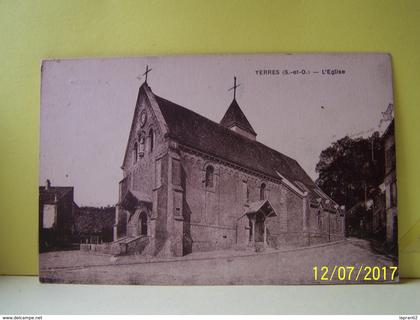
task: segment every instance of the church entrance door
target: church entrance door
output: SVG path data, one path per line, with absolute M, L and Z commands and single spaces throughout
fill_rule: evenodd
M 139 230 L 139 235 L 146 236 L 147 236 L 147 231 L 148 227 L 147 222 L 147 215 L 145 212 L 141 212 L 139 216 L 139 222 L 138 226 Z
M 265 229 L 265 217 L 263 213 L 259 213 L 256 215 L 255 228 L 255 242 L 264 242 L 265 240 L 265 235 L 264 237 Z
M 252 233 L 254 233 L 253 228 L 254 225 L 252 220 L 250 218 L 249 220 L 249 227 L 248 242 L 251 243 L 253 242 L 254 238 L 253 239 L 254 234 Z

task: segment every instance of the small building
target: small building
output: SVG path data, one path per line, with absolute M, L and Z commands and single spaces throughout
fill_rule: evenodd
M 398 238 L 397 211 L 397 199 L 396 164 L 396 155 L 394 127 L 394 121 L 393 119 L 383 134 L 384 151 L 385 155 L 385 167 L 384 180 L 385 198 L 386 220 L 386 241 L 390 244 L 396 246 Z
M 48 250 L 63 247 L 70 246 L 72 242 L 72 235 L 74 228 L 74 214 L 78 207 L 74 200 L 74 187 L 52 186 L 50 180 L 46 180 L 45 186 L 39 186 L 39 229 L 40 251 Z
M 120 182 L 114 236 L 114 252 L 127 253 L 143 253 L 162 256 L 182 256 L 192 252 L 234 248 L 251 248 L 259 251 L 268 247 L 279 248 L 286 246 L 303 246 L 344 239 L 344 210 L 319 188 L 302 168 L 297 161 L 257 141 L 257 134 L 234 98 L 220 123 L 214 122 L 186 108 L 156 95 L 146 82 L 140 87 L 122 166 L 124 179 Z

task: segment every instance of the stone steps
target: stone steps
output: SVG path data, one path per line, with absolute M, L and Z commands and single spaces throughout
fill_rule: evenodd
M 117 240 L 113 242 L 100 244 L 83 244 L 79 247 L 81 251 L 102 253 L 103 254 L 117 255 L 136 254 L 141 254 L 146 248 L 149 243 L 149 237 L 145 236 L 140 236 L 138 237 L 125 237 Z

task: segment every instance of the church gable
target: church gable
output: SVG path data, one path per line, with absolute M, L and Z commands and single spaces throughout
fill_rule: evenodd
M 131 127 L 124 157 L 122 168 L 126 169 L 130 167 L 138 160 L 143 157 L 146 152 L 155 147 L 159 137 L 163 137 L 168 131 L 166 123 L 162 115 L 154 95 L 146 83 L 144 83 L 140 88 L 135 108 Z

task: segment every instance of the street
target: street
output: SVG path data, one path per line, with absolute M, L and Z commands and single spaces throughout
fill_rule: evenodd
M 319 246 L 258 253 L 238 251 L 212 252 L 199 253 L 167 260 L 138 256 L 115 257 L 85 253 L 78 251 L 70 251 L 43 253 L 40 258 L 40 277 L 42 282 L 80 283 L 133 284 L 164 285 L 237 285 L 318 284 L 371 283 L 382 282 L 391 278 L 390 266 L 394 266 L 394 261 L 384 256 L 376 254 L 369 249 L 369 244 L 365 240 L 351 239 L 345 241 Z M 376 275 L 377 281 L 373 280 L 366 267 L 386 270 L 385 274 Z M 315 281 L 314 267 L 318 267 L 318 275 Z M 342 271 L 338 280 L 338 267 Z M 360 271 L 358 281 L 355 281 L 358 271 Z M 352 266 L 355 271 L 350 275 Z M 398 271 L 394 276 L 398 280 Z

